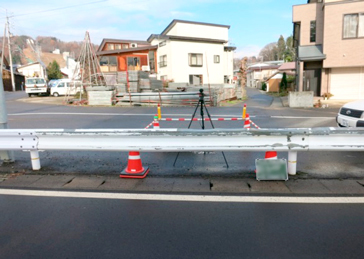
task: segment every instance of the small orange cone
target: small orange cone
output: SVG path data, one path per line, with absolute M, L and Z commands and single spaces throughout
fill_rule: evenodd
M 154 117 L 153 125 L 153 129 L 160 129 L 160 125 L 158 120 L 158 116 L 157 113 Z
M 275 151 L 267 151 L 265 154 L 265 159 L 277 159 L 277 152 Z
M 133 151 L 129 152 L 128 164 L 127 168 L 122 171 L 120 175 L 121 178 L 135 178 L 140 179 L 145 178 L 148 173 L 149 173 L 149 169 L 148 167 L 144 168 L 142 165 L 141 156 L 140 158 L 140 153 L 136 151 Z
M 250 118 L 248 113 L 247 112 L 244 124 L 244 129 L 250 129 Z

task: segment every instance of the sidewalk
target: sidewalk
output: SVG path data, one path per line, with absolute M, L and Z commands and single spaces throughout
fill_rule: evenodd
M 314 196 L 331 196 L 335 195 L 344 196 L 360 196 L 364 195 L 364 178 L 360 179 L 347 179 L 343 180 L 335 179 L 296 179 L 293 177 L 288 181 L 263 181 L 259 182 L 254 179 L 228 178 L 222 178 L 212 177 L 208 178 L 196 177 L 173 177 L 169 178 L 159 177 L 148 177 L 144 179 L 121 179 L 118 175 L 108 176 L 57 175 L 16 174 L 18 175 L 0 175 L 0 188 L 23 189 L 55 190 L 64 191 L 83 191 L 120 192 L 165 193 L 201 193 L 209 195 L 217 194 L 262 195 L 279 195 L 294 196 L 299 195 Z

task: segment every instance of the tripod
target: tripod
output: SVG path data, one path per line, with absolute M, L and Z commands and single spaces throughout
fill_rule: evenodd
M 205 109 L 210 122 L 213 129 L 215 128 L 212 121 L 210 114 L 205 104 L 204 98 L 205 96 L 205 94 L 203 93 L 203 89 L 200 89 L 199 92 L 199 100 L 197 104 L 191 119 L 188 127 L 189 130 L 191 126 L 194 118 L 199 107 L 200 107 L 201 123 L 201 127 L 203 131 L 205 129 L 204 116 L 204 109 Z M 229 167 L 229 166 L 224 153 L 222 150 L 222 154 L 227 167 L 228 169 Z M 180 152 L 178 152 L 173 165 L 175 168 L 175 165 L 180 154 Z

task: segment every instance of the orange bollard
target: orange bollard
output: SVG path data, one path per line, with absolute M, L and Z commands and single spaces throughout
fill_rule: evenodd
M 158 109 L 157 107 L 158 113 L 158 120 L 161 120 L 162 116 L 161 118 L 161 108 L 159 102 L 158 104 Z
M 242 118 L 245 119 L 246 117 L 246 112 L 247 106 L 248 105 L 244 104 Z

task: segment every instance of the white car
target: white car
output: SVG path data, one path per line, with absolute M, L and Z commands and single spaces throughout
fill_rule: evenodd
M 47 95 L 48 93 L 47 88 L 47 84 L 45 79 L 43 78 L 33 77 L 35 78 L 27 78 L 25 81 L 25 91 L 28 95 L 30 97 L 33 95 L 40 95 L 42 94 Z
M 343 106 L 340 110 L 337 116 L 337 123 L 339 127 L 364 127 L 364 100 L 359 100 L 357 101 L 348 103 Z
M 56 81 L 50 85 L 50 95 L 57 97 L 63 95 L 74 95 L 81 90 L 81 82 L 77 81 L 72 81 L 69 79 L 61 79 Z

